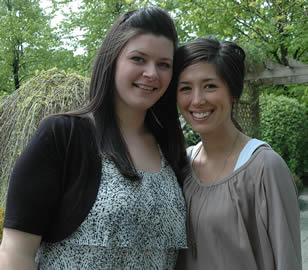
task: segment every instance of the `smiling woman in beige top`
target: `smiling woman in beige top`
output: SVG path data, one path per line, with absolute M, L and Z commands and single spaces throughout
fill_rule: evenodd
M 200 143 L 187 149 L 191 164 L 191 172 L 184 182 L 184 192 L 188 209 L 187 229 L 189 240 L 189 249 L 181 251 L 176 269 L 199 270 L 298 270 L 302 269 L 301 262 L 299 212 L 296 187 L 289 169 L 283 159 L 265 142 L 246 136 L 232 116 L 233 106 L 239 99 L 243 89 L 245 52 L 233 42 L 221 42 L 212 38 L 199 38 L 177 49 L 175 68 L 177 87 L 177 102 L 183 117 L 201 137 Z

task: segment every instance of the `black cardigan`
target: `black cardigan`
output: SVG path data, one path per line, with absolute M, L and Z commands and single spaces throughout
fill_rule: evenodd
M 10 179 L 4 223 L 3 227 L 10 228 L 34 234 L 41 235 L 43 240 L 49 242 L 61 241 L 75 231 L 85 218 L 90 210 L 96 198 L 100 182 L 102 165 L 95 141 L 92 121 L 88 118 L 65 116 L 50 116 L 42 122 L 16 163 Z

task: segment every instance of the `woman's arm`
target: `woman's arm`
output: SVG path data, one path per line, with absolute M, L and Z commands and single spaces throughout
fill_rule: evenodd
M 296 187 L 291 173 L 283 159 L 278 154 L 271 150 L 264 158 L 264 167 L 263 178 L 265 191 L 267 215 L 268 224 L 267 228 L 275 259 L 276 270 L 282 270 L 287 269 L 298 270 L 302 270 L 301 253 L 299 208 Z
M 2 242 L 0 248 L 0 269 L 11 270 L 36 270 L 37 266 L 35 262 L 35 256 L 38 249 L 40 245 L 41 240 L 41 236 L 20 231 L 14 229 L 4 228 L 3 231 L 3 237 Z
M 66 122 L 61 117 L 50 117 L 42 122 L 21 154 L 18 158 L 12 172 L 9 184 L 3 227 L 42 236 L 44 238 L 48 235 L 49 229 L 54 221 L 54 217 L 57 213 L 59 205 L 61 201 L 64 187 L 63 176 L 65 146 L 62 142 L 65 137 Z

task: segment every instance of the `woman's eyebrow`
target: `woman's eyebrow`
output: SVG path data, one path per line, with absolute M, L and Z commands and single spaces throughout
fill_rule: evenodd
M 187 81 L 179 81 L 179 84 L 186 84 L 184 85 L 188 84 L 191 84 L 191 82 Z
M 148 54 L 142 51 L 138 50 L 133 50 L 129 52 L 129 54 L 136 53 L 137 53 L 143 56 L 149 56 Z M 162 57 L 162 58 L 159 59 L 161 60 L 173 62 L 173 58 L 166 57 Z
M 201 81 L 203 82 L 207 82 L 215 80 L 215 78 L 206 78 Z M 189 81 L 179 81 L 179 84 L 191 84 L 191 82 Z

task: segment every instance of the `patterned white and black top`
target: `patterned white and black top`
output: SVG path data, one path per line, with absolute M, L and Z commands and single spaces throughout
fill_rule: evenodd
M 165 270 L 174 268 L 179 248 L 186 248 L 185 210 L 185 204 L 181 189 L 178 184 L 174 172 L 168 164 L 161 153 L 161 170 L 156 173 L 149 173 L 138 170 L 142 177 L 142 181 L 130 181 L 124 178 L 119 172 L 112 161 L 103 157 L 102 178 L 96 201 L 86 219 L 72 235 L 60 242 L 54 243 L 42 242 L 36 258 L 40 270 L 118 270 L 135 269 L 133 270 L 158 269 Z

